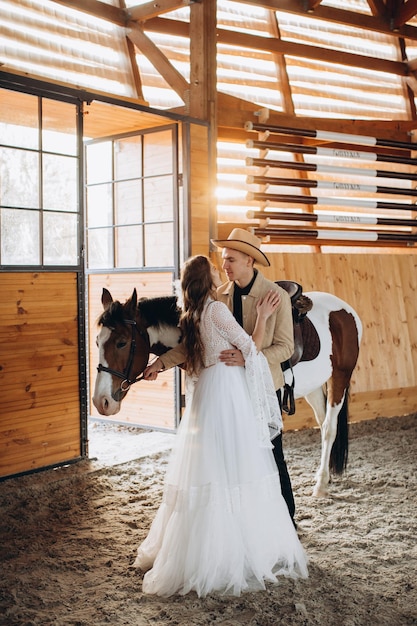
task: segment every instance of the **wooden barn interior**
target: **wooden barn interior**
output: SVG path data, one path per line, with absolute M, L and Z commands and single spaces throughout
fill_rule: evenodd
M 0 478 L 7 477 L 88 458 L 88 420 L 99 415 L 90 402 L 97 363 L 95 339 L 102 287 L 124 301 L 136 286 L 140 297 L 172 293 L 183 260 L 199 252 L 221 261 L 210 239 L 225 238 L 234 227 L 254 229 L 272 265 L 263 272 L 271 280 L 295 280 L 307 291 L 327 291 L 347 301 L 358 311 L 365 329 L 350 392 L 350 421 L 411 414 L 417 411 L 417 209 L 416 95 L 417 91 L 417 0 L 122 0 L 3 0 L 0 4 L 2 43 L 0 60 L 0 375 L 2 398 L 0 425 Z M 132 387 L 117 421 L 174 432 L 181 412 L 181 376 L 172 370 L 153 383 Z M 312 411 L 304 400 L 298 400 L 295 414 L 284 419 L 287 431 L 315 426 Z

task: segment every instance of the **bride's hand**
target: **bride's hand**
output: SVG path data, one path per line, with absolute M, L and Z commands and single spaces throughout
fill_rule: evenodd
M 263 297 L 258 300 L 256 307 L 258 316 L 264 318 L 265 320 L 269 318 L 272 313 L 276 310 L 281 300 L 279 292 L 274 290 L 270 290 Z

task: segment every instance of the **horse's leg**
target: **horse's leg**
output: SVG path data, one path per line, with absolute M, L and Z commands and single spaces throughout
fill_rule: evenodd
M 337 435 L 339 413 L 343 405 L 343 400 L 338 404 L 332 407 L 329 401 L 327 405 L 326 416 L 321 429 L 321 441 L 322 445 L 320 466 L 316 478 L 317 480 L 313 495 L 320 497 L 328 495 L 328 487 L 330 480 L 330 460 L 334 443 Z
M 346 467 L 348 456 L 348 396 L 351 377 L 358 358 L 359 350 L 359 337 L 356 322 L 352 314 L 344 310 L 330 312 L 329 319 L 329 324 L 332 337 L 332 374 L 327 384 L 327 406 L 326 417 L 322 431 L 322 439 L 326 437 L 326 455 L 329 454 L 328 461 L 329 470 L 336 474 L 342 474 Z
M 312 408 L 317 422 L 320 427 L 321 433 L 321 456 L 320 465 L 316 475 L 316 483 L 313 492 L 313 496 L 318 497 L 325 497 L 328 493 L 328 486 L 330 478 L 329 469 L 329 465 L 331 450 L 336 436 L 337 428 L 337 418 L 339 410 L 338 406 L 332 407 L 327 402 L 325 388 L 321 387 L 309 394 L 305 398 Z

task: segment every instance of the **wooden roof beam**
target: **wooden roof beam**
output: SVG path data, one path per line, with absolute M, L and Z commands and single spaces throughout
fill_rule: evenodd
M 292 94 L 290 81 L 288 76 L 286 60 L 284 55 L 276 54 L 273 57 L 277 72 L 278 84 L 279 84 L 282 100 L 282 109 L 288 113 L 294 113 L 294 104 Z M 281 39 L 281 34 L 275 12 L 268 12 L 268 21 L 270 28 L 270 32 L 272 36 Z
M 404 99 L 407 111 L 407 117 L 411 119 L 416 119 L 416 115 L 415 96 L 413 87 L 408 78 L 402 79 L 402 84 L 404 96 Z M 401 38 L 397 40 L 397 45 L 399 50 L 400 56 L 403 61 L 408 62 L 406 45 L 404 40 L 405 39 Z
M 241 47 L 245 47 L 265 51 L 297 57 L 307 58 L 328 63 L 335 63 L 339 65 L 353 66 L 375 71 L 380 71 L 402 76 L 407 75 L 408 71 L 406 62 L 392 61 L 374 57 L 369 57 L 362 55 L 333 50 L 311 45 L 294 43 L 274 38 L 268 38 L 249 34 L 218 29 L 218 43 Z
M 190 93 L 188 114 L 196 118 L 209 121 L 212 127 L 216 127 L 216 99 L 217 87 L 216 70 L 217 66 L 216 59 L 216 34 L 217 16 L 215 3 L 193 3 L 190 14 Z
M 137 62 L 136 55 L 136 50 L 134 45 L 126 35 L 125 39 L 127 47 L 129 60 L 132 73 L 132 76 L 135 87 L 137 97 L 143 102 L 145 102 L 143 95 L 142 84 L 140 72 Z M 119 0 L 119 4 L 121 9 L 126 9 L 125 0 Z
M 367 0 L 369 6 L 373 15 L 376 16 L 386 17 L 387 13 L 387 8 L 383 0 Z
M 299 117 L 275 111 L 269 110 L 268 122 L 274 125 L 286 126 L 316 130 L 329 130 L 351 134 L 374 135 L 383 138 L 397 140 L 401 137 L 405 139 L 408 133 L 417 128 L 417 120 L 370 120 L 329 118 Z M 258 119 L 257 115 L 261 109 L 258 105 L 230 95 L 218 92 L 218 126 L 219 132 L 223 137 L 230 136 L 236 129 L 238 133 L 245 133 L 247 138 L 248 134 L 244 129 L 245 122 Z
M 392 22 L 387 15 L 386 19 L 378 15 L 371 16 L 347 10 L 324 6 L 320 4 L 313 9 L 307 6 L 304 0 L 233 0 L 242 3 L 249 4 L 275 11 L 280 11 L 290 13 L 296 15 L 307 15 L 313 19 L 317 19 L 342 24 L 350 27 L 354 27 L 384 34 L 399 36 L 415 40 L 417 39 L 417 27 L 408 25 L 403 22 L 403 25 L 398 25 L 398 29 L 393 30 Z M 415 6 L 416 0 L 408 0 L 405 6 L 409 4 L 411 10 L 411 3 Z M 413 14 L 417 14 L 417 9 L 416 7 Z M 380 5 L 374 1 L 376 7 Z
M 395 22 L 393 31 L 393 22 L 388 16 L 384 19 L 380 14 L 370 16 L 343 9 L 322 6 L 311 0 L 314 6 L 306 9 L 305 0 L 235 0 L 242 3 L 250 4 L 274 11 L 280 11 L 298 15 L 309 15 L 309 17 L 381 33 L 404 37 L 413 40 L 417 40 L 417 27 L 407 25 L 405 22 L 417 13 L 417 0 L 409 0 L 403 6 Z M 97 0 L 52 0 L 57 3 L 95 16 L 102 19 L 124 26 L 130 21 L 143 21 L 157 19 L 154 16 L 188 5 L 197 0 L 160 0 L 133 7 L 128 10 L 121 9 Z M 380 8 L 382 0 L 368 0 L 371 7 Z
M 339 51 L 330 50 L 321 47 L 285 41 L 270 37 L 265 37 L 217 28 L 217 43 L 274 53 L 310 59 L 329 63 L 333 63 L 389 73 L 402 76 L 407 76 L 409 71 L 406 62 L 394 61 Z M 164 34 L 168 34 L 185 37 L 189 37 L 189 28 L 187 23 L 161 18 L 154 18 L 144 23 L 144 29 Z
M 313 10 L 315 9 L 321 4 L 322 0 L 307 0 L 307 2 L 308 6 L 307 11 Z
M 128 52 L 132 73 L 133 80 L 135 87 L 136 93 L 138 98 L 144 101 L 140 71 L 136 59 L 136 50 L 134 45 L 132 41 L 126 36 L 126 41 Z
M 401 27 L 409 20 L 414 17 L 417 13 L 417 0 L 409 0 L 398 7 L 397 12 L 393 19 L 393 26 L 395 30 Z
M 184 102 L 188 102 L 190 85 L 188 83 L 156 45 L 152 42 L 135 22 L 130 22 L 129 25 L 128 37 L 147 58 L 159 73 Z

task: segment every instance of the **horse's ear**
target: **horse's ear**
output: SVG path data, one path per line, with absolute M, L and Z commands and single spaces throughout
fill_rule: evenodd
M 136 312 L 137 308 L 137 300 L 138 302 L 136 288 L 134 288 L 132 294 L 130 298 L 126 303 L 126 305 L 129 311 L 131 311 L 131 312 L 133 316 Z
M 101 300 L 104 310 L 106 310 L 110 305 L 113 301 L 113 299 L 109 291 L 105 288 L 103 288 Z

